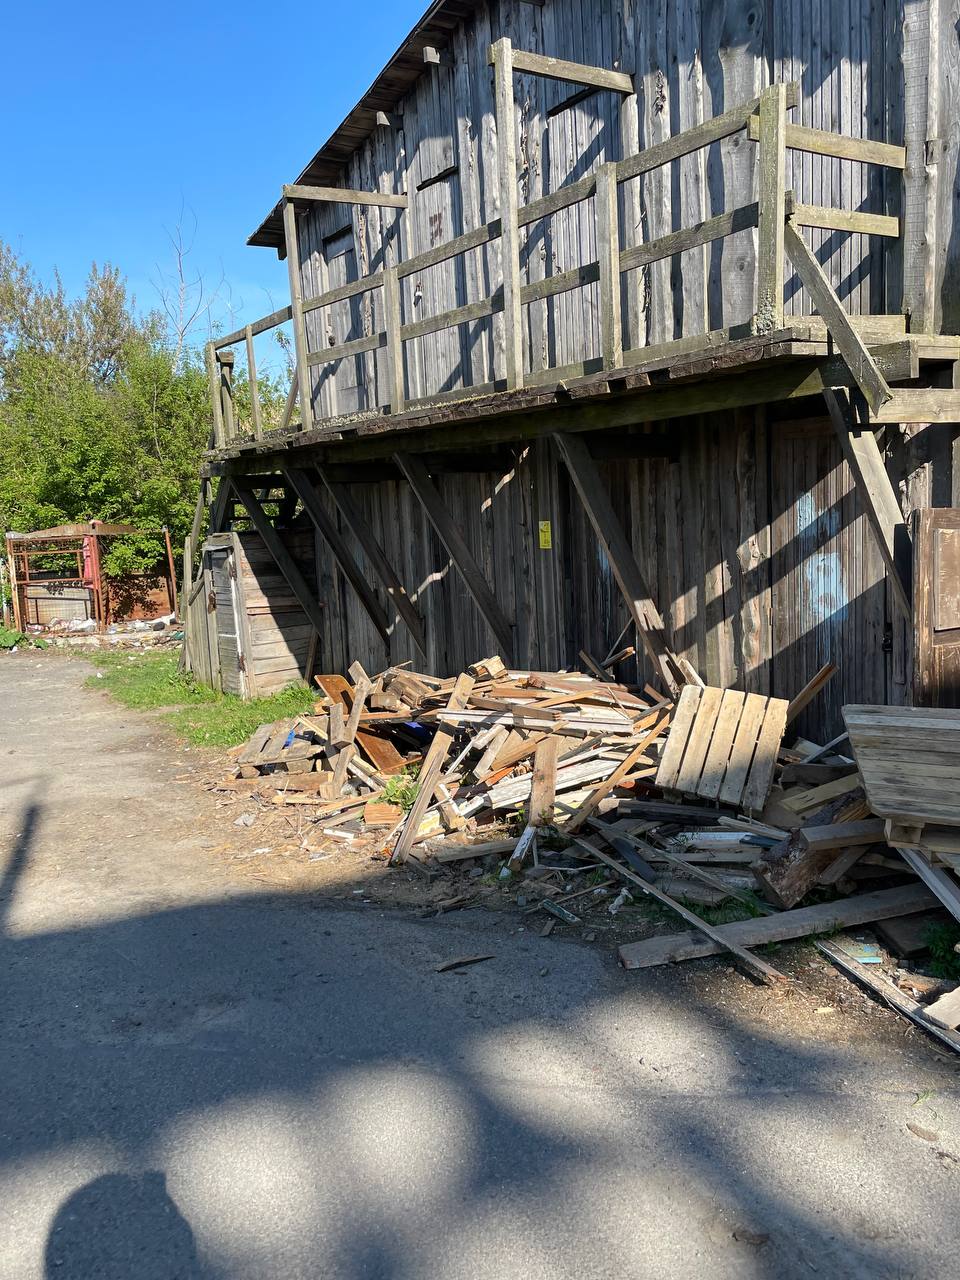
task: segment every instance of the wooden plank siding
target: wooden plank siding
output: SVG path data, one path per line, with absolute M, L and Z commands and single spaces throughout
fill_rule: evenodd
M 687 420 L 682 449 L 669 422 L 636 427 L 636 456 L 604 460 L 601 440 L 592 440 L 598 473 L 632 545 L 678 655 L 689 660 L 708 684 L 790 699 L 824 662 L 836 662 L 839 673 L 797 722 L 797 730 L 821 741 L 843 730 L 839 707 L 845 702 L 903 703 L 910 698 L 909 652 L 879 554 L 828 418 L 780 421 L 772 410 L 744 410 Z M 549 439 L 516 446 L 499 470 L 433 473 L 433 481 L 505 615 L 514 621 L 516 666 L 535 670 L 578 665 L 581 648 L 599 660 L 615 646 L 628 619 L 622 596 L 588 516 Z M 341 673 L 356 659 L 370 672 L 403 660 L 441 675 L 452 675 L 499 647 L 410 486 L 398 477 L 344 484 L 371 533 L 390 552 L 394 568 L 424 622 L 425 654 L 419 651 L 325 487 L 316 493 L 391 619 L 386 644 L 321 538 L 313 547 L 306 527 L 281 531 L 306 576 L 310 554 L 324 615 L 316 669 Z M 295 599 L 255 534 L 240 533 L 243 591 L 255 645 L 266 626 L 271 641 L 286 640 L 291 654 L 285 678 L 296 678 L 310 633 Z M 944 450 L 918 428 L 913 439 L 890 450 L 886 465 L 913 505 L 928 506 L 950 465 Z M 645 682 L 656 674 L 642 655 L 616 667 L 617 678 Z M 631 629 L 622 643 L 638 643 Z
M 807 127 L 897 143 L 903 142 L 902 76 L 895 1 L 845 0 L 823 7 L 790 0 L 769 7 L 756 0 L 645 0 L 548 0 L 540 6 L 517 0 L 492 0 L 453 23 L 443 62 L 426 65 L 386 122 L 373 129 L 343 166 L 340 186 L 408 196 L 407 209 L 311 203 L 299 216 L 304 297 L 420 254 L 499 216 L 498 155 L 490 45 L 505 36 L 517 50 L 633 73 L 636 95 L 587 88 L 519 70 L 514 75 L 517 200 L 521 205 L 562 188 L 635 150 L 649 147 L 755 97 L 772 81 L 800 83 L 798 106 L 787 119 Z M 626 346 L 660 343 L 752 320 L 757 230 L 749 229 L 627 272 L 622 283 Z M 623 248 L 655 239 L 757 201 L 757 145 L 741 132 L 623 184 L 620 194 Z M 504 374 L 503 316 L 489 315 L 404 342 L 405 381 L 409 400 L 487 383 Z M 858 314 L 898 308 L 903 247 L 895 240 L 810 227 L 807 239 L 846 308 Z M 802 204 L 902 215 L 904 174 L 853 161 L 788 148 L 785 181 Z M 599 289 L 594 283 L 522 306 L 523 363 L 529 374 L 599 357 Z M 488 298 L 502 283 L 501 244 L 498 239 L 406 277 L 401 283 L 403 322 L 409 324 Z M 526 287 L 597 259 L 593 198 L 533 221 L 520 229 L 520 280 Z M 319 413 L 363 411 L 390 401 L 386 350 L 344 357 L 334 369 L 312 370 Z M 383 290 L 376 289 L 306 315 L 310 350 L 366 337 L 383 327 Z M 785 314 L 809 314 L 814 308 L 787 264 Z M 938 237 L 935 271 L 945 288 L 958 276 L 943 236 Z M 945 130 L 943 170 L 952 178 L 959 146 Z M 941 182 L 942 220 L 953 216 Z

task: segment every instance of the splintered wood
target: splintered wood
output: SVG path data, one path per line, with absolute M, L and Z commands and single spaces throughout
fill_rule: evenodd
M 788 704 L 786 700 L 716 688 L 687 685 L 681 693 L 656 777 L 656 785 L 665 790 L 754 811 L 762 810 L 770 791 L 778 754 L 785 728 Z

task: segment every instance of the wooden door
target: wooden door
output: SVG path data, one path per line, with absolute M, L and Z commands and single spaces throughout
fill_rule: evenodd
M 217 645 L 220 667 L 220 683 L 223 691 L 245 697 L 247 692 L 246 661 L 243 649 L 235 555 L 233 545 L 213 548 L 209 551 L 212 586 L 215 602 Z
M 913 512 L 914 581 L 914 705 L 941 707 L 960 707 L 960 508 L 928 508 Z

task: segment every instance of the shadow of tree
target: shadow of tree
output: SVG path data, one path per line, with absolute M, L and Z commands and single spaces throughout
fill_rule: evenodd
M 375 1277 L 692 1274 L 778 1277 L 809 1274 L 884 1277 L 936 1274 L 949 1231 L 930 1236 L 903 1209 L 928 1149 L 879 1139 L 888 1119 L 877 1107 L 873 1066 L 832 1045 L 780 1035 L 734 1008 L 696 1006 L 674 972 L 624 976 L 588 951 L 501 932 L 493 961 L 459 973 L 437 974 L 437 961 L 471 950 L 470 918 L 455 925 L 325 908 L 307 895 L 265 894 L 154 911 L 84 927 L 0 938 L 6 1088 L 0 1116 L 0 1186 L 14 1222 L 33 1198 L 56 1193 L 60 1207 L 36 1225 L 47 1234 L 44 1277 L 332 1276 L 370 1280 Z M 4 881 L 8 900 L 25 868 L 40 806 L 29 805 Z M 949 1187 L 913 1206 L 922 1217 L 949 1214 Z

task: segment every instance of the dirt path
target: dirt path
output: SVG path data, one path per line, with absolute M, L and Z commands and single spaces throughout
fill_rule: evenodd
M 473 911 L 426 921 L 365 902 L 330 904 L 314 892 L 256 882 L 243 865 L 258 832 L 232 826 L 237 810 L 199 787 L 195 753 L 173 744 L 155 722 L 81 686 L 89 669 L 79 662 L 23 654 L 0 660 L 0 850 L 3 856 L 0 945 L 3 1087 L 0 1109 L 0 1280 L 185 1277 L 514 1277 L 789 1276 L 923 1277 L 951 1273 L 959 1241 L 960 1125 L 956 1062 L 798 951 L 793 961 L 804 982 L 780 997 L 715 961 L 627 976 L 601 951 L 520 932 L 515 915 Z M 483 953 L 493 958 L 459 973 L 436 973 L 445 959 Z

